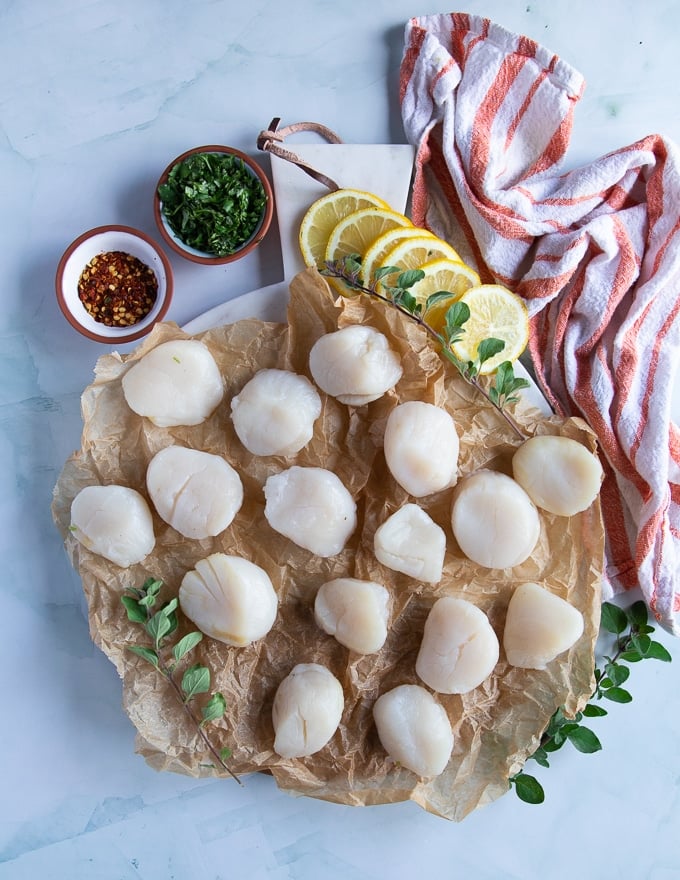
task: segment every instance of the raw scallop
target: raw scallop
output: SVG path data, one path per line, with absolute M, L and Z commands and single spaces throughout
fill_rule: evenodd
M 387 420 L 384 438 L 384 449 L 387 465 L 395 480 L 413 497 L 423 497 L 454 485 L 456 481 L 459 449 L 459 439 L 454 422 L 449 413 L 436 405 L 420 401 L 409 401 L 394 407 Z
M 374 550 L 377 560 L 391 569 L 428 583 L 436 583 L 441 579 L 446 546 L 446 537 L 443 530 L 424 510 L 414 503 L 410 503 L 403 506 L 382 523 L 375 532 L 374 541 Z
M 158 427 L 187 426 L 200 424 L 211 415 L 223 398 L 224 386 L 218 366 L 207 346 L 198 340 L 182 339 L 162 343 L 148 352 L 123 375 L 122 386 L 125 399 L 132 410 L 139 415 L 147 418 Z
M 122 567 L 126 567 L 142 561 L 155 547 L 152 515 L 146 500 L 136 490 L 119 485 L 93 486 L 83 487 L 74 498 L 71 507 L 71 532 L 78 541 L 89 550 Z
M 344 646 L 357 653 L 369 654 L 379 651 L 386 640 L 389 615 L 389 592 L 383 585 L 370 581 L 351 578 L 338 578 L 322 584 L 317 593 L 314 607 L 315 619 L 318 626 Z
M 451 515 L 452 530 L 461 550 L 469 559 L 486 568 L 501 569 L 514 567 L 525 561 L 532 554 L 540 534 L 540 519 L 536 508 L 527 494 L 515 480 L 501 473 L 483 469 L 464 478 L 455 489 Z
M 517 587 L 509 601 L 503 639 L 503 646 L 509 663 L 517 667 L 544 670 L 547 664 L 574 645 L 583 633 L 584 625 L 582 614 L 568 602 L 536 583 L 528 582 Z
M 295 758 L 309 756 L 317 752 L 327 744 L 338 728 L 344 707 L 344 696 L 341 684 L 326 667 L 315 663 L 303 663 L 295 666 L 286 678 L 280 683 L 273 700 L 272 717 L 275 734 L 274 751 L 283 758 Z
M 242 557 L 220 553 L 214 553 L 196 563 L 195 568 L 185 574 L 179 589 L 179 600 L 183 613 L 193 621 L 203 633 L 230 646 L 243 647 L 265 636 L 273 626 L 277 614 L 278 598 L 269 576 L 261 567 Z
M 512 465 L 514 478 L 524 489 L 537 506 L 549 512 L 563 516 L 571 516 L 588 508 L 598 495 L 603 477 L 603 471 L 599 459 L 582 444 L 571 438 L 547 435 L 530 438 L 519 447 L 513 456 Z
M 491 673 L 497 663 L 499 655 L 499 644 L 497 636 L 484 612 L 469 601 L 453 597 L 442 597 L 435 602 L 427 617 L 420 649 L 416 662 L 416 672 L 423 682 L 437 692 L 448 694 L 465 694 L 481 684 Z
M 305 377 L 289 371 L 276 369 L 263 369 L 254 375 L 231 402 L 231 417 L 237 436 L 248 451 L 255 455 L 293 455 L 302 449 L 312 438 L 314 423 L 321 413 L 321 398 L 311 382 Z
M 264 490 L 266 500 L 264 514 L 271 527 L 291 540 L 297 545 L 321 557 L 329 557 L 340 553 L 357 525 L 356 506 L 352 496 L 337 476 L 331 471 L 316 467 L 293 466 L 266 479 Z
M 428 778 L 440 775 L 448 764 L 453 747 L 454 739 L 449 719 L 444 709 L 428 690 L 418 685 L 400 685 L 380 696 L 374 705 L 373 714 L 380 741 L 390 757 L 419 776 Z
M 390 348 L 387 338 L 376 329 L 366 325 L 351 325 L 320 337 L 311 349 L 309 360 L 310 371 L 315 382 L 322 390 L 346 404 L 358 406 L 374 401 L 396 385 L 402 374 L 400 356 Z
M 218 535 L 231 524 L 243 501 L 243 487 L 239 475 L 229 463 L 220 456 L 179 446 L 169 446 L 157 453 L 150 461 L 146 475 L 147 490 L 160 517 L 184 536 L 191 539 L 202 539 Z

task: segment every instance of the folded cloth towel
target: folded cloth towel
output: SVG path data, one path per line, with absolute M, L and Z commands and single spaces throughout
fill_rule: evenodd
M 568 147 L 574 110 L 585 84 L 580 74 L 536 42 L 511 33 L 484 18 L 454 12 L 411 19 L 407 26 L 400 80 L 402 115 L 407 138 L 417 149 L 412 211 L 414 221 L 449 239 L 467 260 L 475 263 L 484 280 L 503 283 L 525 298 L 531 317 L 530 353 L 541 390 L 558 413 L 582 416 L 598 435 L 605 472 L 602 496 L 606 533 L 604 598 L 638 585 L 658 621 L 669 631 L 680 635 L 680 432 L 671 419 L 671 398 L 680 352 L 680 150 L 671 142 L 656 134 L 600 158 L 585 167 L 563 173 L 559 167 Z

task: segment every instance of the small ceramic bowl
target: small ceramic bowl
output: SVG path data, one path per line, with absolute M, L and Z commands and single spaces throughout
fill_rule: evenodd
M 176 253 L 193 262 L 206 265 L 220 265 L 236 261 L 252 251 L 264 238 L 270 226 L 273 215 L 273 194 L 270 182 L 258 164 L 246 154 L 232 147 L 217 145 L 205 145 L 188 150 L 177 157 L 166 167 L 157 184 L 154 196 L 154 214 L 159 231 L 165 241 Z M 166 183 L 173 168 L 187 159 L 199 153 L 215 153 L 231 155 L 241 160 L 249 174 L 259 182 L 266 199 L 260 220 L 248 238 L 243 241 L 234 252 L 224 255 L 217 255 L 198 250 L 182 241 L 180 237 L 173 231 L 163 212 L 163 204 L 158 188 Z
M 65 317 L 74 328 L 91 340 L 112 344 L 117 344 L 137 340 L 148 334 L 154 325 L 163 319 L 171 303 L 173 291 L 173 274 L 168 258 L 152 239 L 142 232 L 130 227 L 118 225 L 108 225 L 94 228 L 84 233 L 72 242 L 59 261 L 56 274 L 56 294 L 59 305 Z M 88 311 L 79 296 L 79 280 L 93 258 L 112 252 L 122 252 L 136 259 L 154 272 L 156 278 L 157 288 L 155 300 L 148 313 L 131 324 L 124 326 L 111 325 L 96 320 Z

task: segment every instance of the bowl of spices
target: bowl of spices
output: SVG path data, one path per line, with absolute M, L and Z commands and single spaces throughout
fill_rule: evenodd
M 157 322 L 163 319 L 170 305 L 173 291 L 173 276 L 168 258 L 152 239 L 140 231 L 127 226 L 109 225 L 92 229 L 79 236 L 65 251 L 57 267 L 56 292 L 59 305 L 66 318 L 73 327 L 92 340 L 113 344 L 133 341 L 146 335 Z
M 267 234 L 273 215 L 273 196 L 271 184 L 258 164 L 246 154 L 229 146 L 207 145 L 186 151 L 171 162 L 160 177 L 155 193 L 154 210 L 157 226 L 164 240 L 175 252 L 196 263 L 211 265 L 225 264 L 236 260 L 251 252 Z

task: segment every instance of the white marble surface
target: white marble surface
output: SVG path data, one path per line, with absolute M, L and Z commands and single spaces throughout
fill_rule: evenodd
M 379 880 L 425 874 L 491 880 L 646 878 L 668 880 L 680 877 L 680 700 L 677 639 L 658 635 L 674 656 L 674 664 L 644 663 L 632 669 L 633 703 L 592 722 L 605 749 L 587 757 L 567 748 L 556 755 L 550 770 L 535 769 L 547 789 L 546 804 L 528 807 L 511 793 L 455 825 L 426 814 L 410 804 L 356 810 L 280 794 L 267 776 L 249 778 L 243 791 L 224 781 L 199 781 L 152 771 L 134 752 L 134 730 L 121 709 L 121 687 L 113 667 L 90 641 L 79 580 L 70 568 L 49 513 L 51 491 L 63 462 L 80 440 L 79 396 L 103 347 L 77 336 L 59 313 L 53 290 L 54 268 L 65 246 L 83 230 L 109 221 L 137 226 L 154 235 L 151 201 L 155 180 L 169 159 L 197 143 L 226 142 L 253 153 L 256 135 L 275 115 L 287 122 L 309 119 L 325 122 L 350 143 L 404 142 L 396 95 L 404 24 L 413 15 L 455 9 L 406 0 L 248 0 L 0 0 L 0 256 L 2 300 L 0 315 L 2 491 L 0 495 L 2 555 L 0 668 L 3 712 L 0 789 L 0 880 L 214 880 L 218 879 Z M 662 0 L 634 3 L 627 0 L 473 0 L 465 8 L 545 43 L 584 74 L 588 85 L 576 114 L 569 164 L 578 165 L 657 130 L 680 142 L 680 78 L 677 70 L 680 3 Z M 208 270 L 173 258 L 177 294 L 169 317 L 182 324 L 220 302 L 282 279 L 281 253 L 275 226 L 263 248 L 236 265 Z

